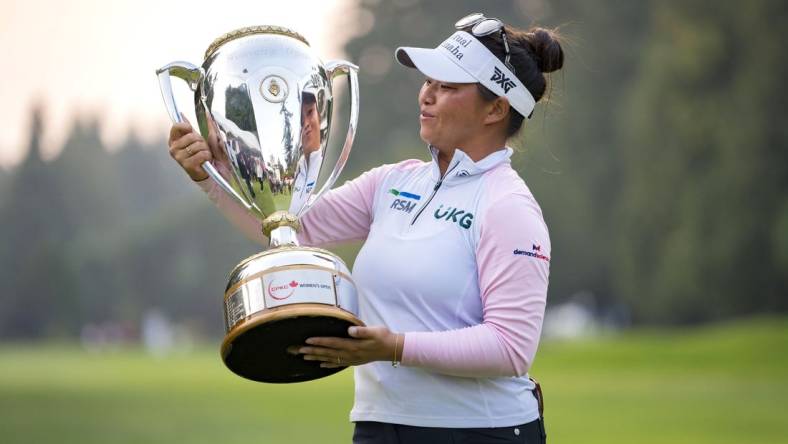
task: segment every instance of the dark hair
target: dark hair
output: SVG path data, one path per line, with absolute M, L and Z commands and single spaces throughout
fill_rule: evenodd
M 510 50 L 510 62 L 513 67 L 517 77 L 529 91 L 536 102 L 540 101 L 544 94 L 547 87 L 547 80 L 544 74 L 556 71 L 562 68 L 564 60 L 564 54 L 560 43 L 561 37 L 555 29 L 549 29 L 538 27 L 533 27 L 526 31 L 506 25 L 505 30 Z M 496 32 L 489 35 L 476 38 L 503 62 L 505 58 L 505 51 L 500 32 Z M 507 129 L 507 137 L 513 137 L 520 129 L 525 117 L 513 108 L 510 108 L 510 116 Z M 499 97 L 483 85 L 478 84 L 480 93 L 485 100 L 491 101 Z M 471 34 L 471 26 L 463 30 Z
M 314 94 L 310 92 L 303 92 L 302 95 L 302 105 L 309 105 L 317 102 L 316 98 Z

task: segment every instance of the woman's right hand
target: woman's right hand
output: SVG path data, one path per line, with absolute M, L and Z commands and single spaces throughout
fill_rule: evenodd
M 201 166 L 203 162 L 212 160 L 213 156 L 208 144 L 197 131 L 195 131 L 188 121 L 184 117 L 182 122 L 174 124 L 171 128 L 168 142 L 170 155 L 184 170 L 193 181 L 201 181 L 207 179 L 209 176 Z

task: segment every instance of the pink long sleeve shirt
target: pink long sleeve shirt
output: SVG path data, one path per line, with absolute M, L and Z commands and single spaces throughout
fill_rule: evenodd
M 406 333 L 401 367 L 395 369 L 386 361 L 355 367 L 356 396 L 351 421 L 375 421 L 434 427 L 505 427 L 529 422 L 538 418 L 537 405 L 527 373 L 537 349 L 546 301 L 551 244 L 539 205 L 510 164 L 511 149 L 506 148 L 475 162 L 458 149 L 442 178 L 433 151 L 433 162 L 410 160 L 378 167 L 326 194 L 301 219 L 303 228 L 298 237 L 301 244 L 317 246 L 352 240 L 365 240 L 352 272 L 359 294 L 359 317 L 368 325 L 384 325 L 393 331 Z M 209 181 L 199 183 L 229 219 L 251 237 L 263 243 L 260 224 L 244 212 Z

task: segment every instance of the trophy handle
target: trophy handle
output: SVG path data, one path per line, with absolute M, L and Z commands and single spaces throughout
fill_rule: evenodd
M 183 120 L 177 105 L 172 88 L 171 77 L 174 76 L 187 82 L 188 86 L 192 91 L 196 91 L 203 76 L 202 69 L 188 62 L 177 61 L 169 63 L 156 71 L 163 99 L 169 116 L 174 123 L 179 123 Z M 206 172 L 222 189 L 236 200 L 241 205 L 248 210 L 253 209 L 227 182 L 210 162 L 206 161 L 200 165 Z
M 351 109 L 348 129 L 343 148 L 339 156 L 336 164 L 331 174 L 325 183 L 318 192 L 313 194 L 298 214 L 299 217 L 304 214 L 335 182 L 342 171 L 348 159 L 354 139 L 356 131 L 358 119 L 359 103 L 358 66 L 346 61 L 338 60 L 334 61 L 330 61 L 325 64 L 329 80 L 332 81 L 336 77 L 343 75 L 348 75 L 350 101 Z

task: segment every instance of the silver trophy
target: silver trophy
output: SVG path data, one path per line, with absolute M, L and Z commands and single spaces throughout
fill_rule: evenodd
M 270 239 L 270 249 L 244 260 L 231 272 L 224 296 L 224 314 L 226 334 L 220 350 L 226 366 L 240 376 L 260 382 L 297 382 L 319 378 L 342 370 L 321 368 L 319 363 L 286 353 L 287 346 L 302 344 L 310 336 L 347 336 L 347 326 L 364 324 L 357 318 L 357 292 L 346 265 L 337 255 L 325 250 L 298 246 L 296 235 L 300 217 L 332 186 L 346 163 L 354 137 L 359 107 L 357 66 L 345 61 L 320 62 L 303 36 L 286 28 L 275 26 L 258 26 L 239 29 L 217 38 L 207 50 L 201 67 L 184 62 L 172 62 L 156 71 L 167 110 L 174 123 L 182 120 L 172 91 L 171 76 L 185 80 L 194 93 L 194 104 L 200 132 L 204 138 L 221 147 L 213 162 L 202 165 L 211 178 L 240 205 L 261 221 L 263 231 Z M 329 132 L 333 105 L 332 80 L 339 75 L 348 75 L 351 108 L 348 132 L 337 162 L 329 176 L 321 173 Z

